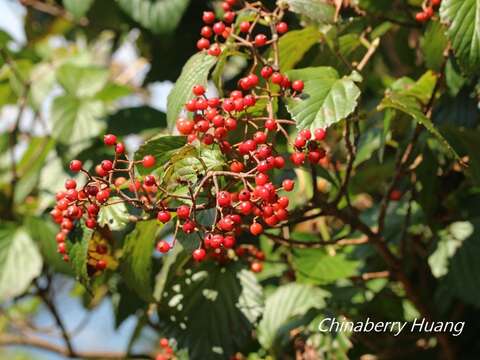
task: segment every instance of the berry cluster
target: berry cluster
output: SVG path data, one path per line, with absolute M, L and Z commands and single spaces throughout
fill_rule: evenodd
M 161 349 L 157 354 L 155 358 L 155 360 L 170 360 L 176 358 L 174 350 L 170 343 L 171 341 L 166 338 L 162 338 L 159 340 L 159 344 Z
M 435 12 L 435 8 L 438 8 L 441 4 L 441 0 L 429 0 L 429 1 L 423 4 L 422 7 L 422 11 L 415 14 L 415 19 L 419 22 L 426 22 L 432 18 Z
M 84 173 L 88 179 L 80 187 L 75 179 L 67 179 L 65 183 L 65 189 L 56 193 L 56 205 L 50 213 L 54 222 L 60 225 L 60 232 L 56 234 L 57 251 L 64 256 L 64 260 L 68 261 L 67 236 L 74 229 L 75 223 L 83 219 L 84 225 L 88 228 L 93 229 L 97 228 L 97 219 L 102 206 L 107 206 L 117 203 L 108 201 L 114 195 L 119 197 L 118 201 L 123 201 L 140 204 L 148 209 L 148 205 L 152 203 L 150 194 L 158 191 L 154 176 L 146 176 L 143 180 L 143 184 L 133 176 L 133 165 L 140 165 L 146 168 L 152 168 L 156 162 L 154 156 L 148 155 L 139 161 L 131 161 L 125 153 L 125 147 L 122 142 L 118 142 L 115 135 L 109 134 L 104 136 L 104 144 L 109 147 L 113 147 L 115 155 L 113 160 L 104 159 L 100 164 L 96 165 L 92 173 L 87 171 L 80 160 L 71 160 L 69 167 L 73 173 Z M 96 262 L 97 271 L 107 268 L 107 264 L 105 260 L 101 259 Z M 127 178 L 118 174 L 128 174 L 131 180 L 128 184 L 128 192 L 123 190 L 127 182 Z M 103 254 L 104 250 L 100 248 L 99 254 Z
M 100 208 L 123 202 L 143 211 L 142 219 L 154 217 L 163 224 L 173 221 L 175 230 L 173 242 L 159 241 L 156 248 L 159 253 L 168 253 L 181 233 L 200 240 L 198 248 L 191 255 L 197 263 L 207 258 L 222 263 L 235 259 L 245 259 L 255 273 L 262 270 L 263 253 L 253 246 L 237 244 L 239 237 L 243 232 L 258 237 L 267 228 L 277 228 L 289 220 L 289 200 L 285 193 L 293 190 L 295 182 L 289 178 L 277 185 L 273 180 L 273 172 L 286 166 L 288 157 L 278 151 L 276 145 L 279 136 L 283 136 L 293 150 L 290 159 L 293 166 L 301 166 L 307 159 L 313 167 L 326 159 L 326 151 L 320 146 L 326 135 L 325 129 L 303 130 L 291 142 L 287 127 L 296 124 L 293 120 L 275 118 L 273 108 L 274 102 L 281 98 L 296 97 L 304 91 L 303 80 L 291 80 L 279 69 L 278 38 L 289 30 L 287 24 L 282 21 L 283 8 L 276 8 L 272 13 L 260 4 L 228 0 L 223 3 L 225 13 L 223 21 L 217 21 L 213 12 L 205 12 L 202 17 L 206 25 L 202 28 L 199 48 L 215 56 L 222 45 L 220 41 L 228 40 L 228 46 L 244 51 L 254 60 L 249 72 L 239 80 L 236 88 L 225 97 L 207 97 L 205 86 L 193 85 L 191 99 L 185 105 L 185 112 L 176 122 L 177 131 L 188 138 L 189 146 L 219 149 L 227 160 L 224 169 L 199 173 L 196 181 L 192 182 L 178 178 L 173 181 L 188 189 L 188 194 L 179 195 L 165 180 L 153 174 L 142 176 L 135 174 L 139 167 L 148 169 L 169 164 L 156 164 L 156 158 L 148 154 L 140 160 L 128 159 L 124 146 L 112 133 L 104 136 L 105 145 L 113 148 L 114 159 L 105 159 L 90 173 L 78 159 L 71 162 L 70 171 L 86 175 L 86 181 L 79 187 L 74 179 L 66 180 L 66 190 L 57 193 L 57 204 L 50 214 L 61 229 L 57 236 L 58 250 L 68 261 L 67 236 L 78 222 L 83 221 L 86 227 L 96 229 Z M 256 16 L 253 21 L 234 22 L 239 13 L 246 10 Z M 205 211 L 214 211 L 214 222 L 207 225 L 198 216 Z M 107 268 L 106 258 L 96 256 L 94 266 L 97 271 Z M 260 46 L 272 45 L 273 56 L 266 58 L 257 50 Z M 212 46 L 209 39 L 213 36 L 216 42 Z

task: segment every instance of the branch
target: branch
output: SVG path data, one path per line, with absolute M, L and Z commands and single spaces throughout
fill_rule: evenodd
M 284 245 L 292 246 L 298 248 L 319 248 L 330 245 L 339 245 L 343 246 L 350 245 L 359 245 L 368 243 L 369 239 L 365 236 L 358 238 L 354 239 L 350 238 L 344 238 L 326 241 L 325 240 L 319 241 L 301 241 L 292 239 L 288 239 L 277 235 L 271 234 L 264 234 L 269 238 L 274 241 Z
M 128 358 L 135 359 L 154 359 L 153 356 L 146 354 L 128 354 L 121 352 L 91 351 L 71 353 L 67 348 L 51 343 L 41 338 L 29 336 L 28 338 L 20 336 L 8 334 L 0 334 L 0 345 L 5 346 L 26 346 L 44 350 L 61 355 L 68 358 L 75 359 L 106 359 L 104 360 L 117 359 L 119 360 Z

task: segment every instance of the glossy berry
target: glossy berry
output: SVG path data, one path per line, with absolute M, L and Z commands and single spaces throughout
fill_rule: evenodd
M 110 146 L 112 146 L 116 144 L 117 139 L 115 135 L 112 134 L 108 134 L 104 136 L 104 141 L 105 145 Z
M 326 136 L 326 130 L 321 128 L 319 128 L 314 130 L 314 134 L 315 140 L 320 141 L 324 140 Z
M 206 38 L 210 38 L 213 34 L 212 28 L 208 26 L 203 26 L 200 33 L 202 37 Z
M 167 253 L 170 249 L 171 247 L 169 243 L 163 240 L 162 240 L 158 242 L 156 246 L 157 251 L 159 251 L 161 253 Z
M 177 215 L 179 219 L 187 219 L 190 215 L 190 207 L 186 205 L 180 205 L 177 209 Z
M 298 92 L 302 92 L 304 88 L 304 82 L 301 80 L 297 80 L 292 83 L 292 88 L 293 90 Z
M 160 346 L 164 348 L 168 347 L 169 345 L 169 340 L 166 338 L 161 338 L 159 342 Z
M 254 263 L 253 261 L 250 267 L 252 272 L 257 273 L 261 272 L 263 269 L 263 264 L 260 262 L 255 261 Z
M 200 50 L 205 50 L 209 48 L 210 46 L 210 42 L 209 40 L 205 38 L 202 38 L 197 41 L 197 48 Z
M 215 15 L 214 13 L 209 11 L 205 11 L 203 14 L 202 19 L 206 24 L 210 24 L 214 22 L 215 20 Z
M 399 201 L 401 198 L 403 194 L 402 193 L 400 190 L 394 189 L 394 191 L 393 189 L 389 195 L 390 200 L 393 201 Z
M 242 172 L 244 168 L 244 166 L 241 162 L 235 161 L 233 161 L 230 166 L 230 170 L 233 172 L 238 173 Z
M 76 181 L 72 179 L 67 179 L 69 180 L 66 180 L 65 184 L 65 188 L 68 189 L 75 189 L 77 185 Z
M 113 168 L 113 163 L 109 160 L 103 160 L 100 165 L 101 165 L 102 169 L 106 171 L 107 172 L 111 171 Z
M 105 270 L 107 266 L 107 262 L 105 260 L 101 259 L 96 263 L 96 269 L 100 271 Z
M 115 153 L 118 154 L 123 154 L 125 152 L 125 148 L 124 144 L 120 142 L 115 145 Z
M 217 197 L 217 202 L 219 206 L 223 207 L 227 207 L 231 205 L 232 199 L 231 195 L 229 192 L 225 191 L 220 191 Z
M 81 170 L 83 165 L 81 161 L 79 160 L 72 160 L 70 163 L 69 167 L 72 172 L 79 172 Z
M 194 129 L 195 123 L 191 120 L 186 119 L 182 118 L 179 118 L 177 121 L 176 126 L 181 135 L 187 135 L 191 134 Z
M 266 35 L 262 34 L 257 34 L 254 40 L 254 42 L 255 46 L 260 47 L 264 46 L 266 44 L 267 40 L 267 39 Z
M 148 168 L 152 167 L 155 165 L 156 161 L 155 157 L 151 155 L 147 155 L 143 157 L 142 162 L 143 167 Z
M 224 23 L 222 22 L 218 22 L 213 25 L 213 30 L 215 34 L 220 35 L 224 32 L 226 27 Z
M 206 255 L 206 251 L 202 248 L 200 249 L 196 249 L 192 254 L 195 261 L 199 262 L 203 261 Z
M 245 33 L 249 32 L 251 24 L 247 21 L 242 21 L 244 22 L 241 22 L 239 27 L 240 31 L 240 32 Z
M 288 30 L 288 24 L 285 22 L 281 22 L 276 25 L 276 29 L 279 34 L 283 34 L 287 32 Z
M 294 181 L 289 179 L 287 179 L 282 182 L 282 186 L 284 189 L 284 190 L 288 192 L 293 190 L 294 186 Z
M 250 227 L 250 231 L 253 235 L 257 236 L 263 233 L 263 226 L 261 224 L 254 222 Z
M 194 95 L 198 96 L 202 96 L 206 91 L 204 87 L 205 86 L 199 85 L 195 85 L 192 91 Z
M 264 66 L 261 70 L 260 74 L 261 74 L 262 77 L 266 79 L 270 78 L 271 75 L 272 77 L 273 71 L 272 67 L 268 66 Z
M 171 215 L 170 212 L 166 211 L 159 211 L 157 215 L 157 219 L 161 222 L 163 223 L 167 223 L 171 219 Z

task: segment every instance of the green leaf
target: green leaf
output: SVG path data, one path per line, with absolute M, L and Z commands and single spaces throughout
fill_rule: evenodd
M 269 349 L 273 346 L 279 331 L 283 325 L 295 318 L 303 316 L 311 309 L 321 309 L 325 307 L 325 299 L 328 295 L 328 293 L 318 288 L 305 284 L 290 283 L 279 287 L 268 297 L 265 303 L 265 310 L 261 321 L 258 327 L 258 339 L 260 343 L 265 349 Z
M 430 21 L 423 37 L 421 41 L 421 47 L 425 58 L 425 62 L 428 68 L 433 70 L 439 72 L 445 60 L 444 53 L 446 48 L 448 44 L 448 40 L 445 35 L 445 30 L 441 23 L 437 21 Z
M 474 230 L 472 223 L 465 221 L 463 222 L 456 222 L 449 225 L 448 228 L 440 232 L 440 239 L 434 252 L 429 256 L 428 261 L 433 275 L 438 278 L 448 274 L 448 267 L 450 259 L 454 256 L 457 251 L 463 244 L 463 242 L 473 234 Z
M 180 149 L 186 145 L 187 140 L 185 136 L 169 136 L 159 135 L 144 143 L 135 154 L 135 160 L 141 160 L 146 155 L 153 155 L 156 160 L 155 167 L 148 169 L 149 173 L 153 170 L 161 167 L 170 162 L 172 158 L 179 153 Z M 141 165 L 138 170 L 142 173 L 146 173 L 146 171 Z
M 129 214 L 125 203 L 117 203 L 113 205 L 102 206 L 98 215 L 98 224 L 102 226 L 108 226 L 109 229 L 113 231 L 118 231 L 124 229 L 130 222 L 129 218 Z M 118 197 L 113 197 L 109 200 L 112 202 L 117 202 L 122 199 Z
M 88 11 L 93 3 L 94 0 L 63 0 L 63 3 L 67 11 L 71 13 L 74 17 L 76 19 L 78 19 L 84 16 Z
M 357 105 L 357 100 L 360 95 L 360 91 L 354 82 L 350 77 L 339 78 L 339 76 L 335 69 L 328 67 L 312 67 L 301 69 L 286 72 L 293 81 L 299 79 L 304 81 L 305 85 L 304 91 L 300 97 L 289 99 L 287 104 L 287 108 L 292 117 L 297 121 L 297 127 L 300 129 L 307 129 L 326 128 L 345 118 L 352 113 Z
M 52 106 L 52 116 L 53 126 L 52 135 L 55 139 L 64 144 L 72 144 L 85 142 L 99 135 L 104 130 L 105 124 L 98 119 L 103 115 L 105 110 L 102 102 L 94 100 L 78 99 L 69 95 L 56 97 Z
M 382 101 L 379 106 L 379 111 L 388 108 L 392 108 L 407 114 L 411 116 L 416 121 L 421 124 L 438 139 L 443 146 L 457 159 L 460 159 L 457 153 L 436 128 L 430 119 L 424 115 L 419 102 L 412 96 L 404 95 L 396 93 L 389 93 Z
M 68 275 L 73 275 L 72 269 L 62 258 L 57 252 L 57 249 L 55 240 L 55 236 L 58 232 L 58 225 L 54 224 L 50 219 L 43 217 L 28 217 L 25 221 L 25 226 L 29 233 L 32 240 L 37 244 L 45 263 L 57 272 Z
M 139 23 L 144 27 L 157 34 L 162 34 L 169 33 L 176 29 L 189 3 L 189 0 L 116 0 L 122 9 L 124 11 L 133 19 Z
M 358 269 L 360 262 L 348 259 L 346 255 L 342 253 L 330 254 L 324 249 L 295 249 L 293 252 L 293 265 L 296 273 L 296 277 L 299 282 L 309 283 L 317 285 L 332 283 L 340 279 L 344 279 L 358 274 Z
M 454 52 L 460 63 L 466 71 L 477 75 L 480 71 L 480 0 L 443 0 L 440 9 L 440 15 L 443 22 L 449 24 L 447 35 L 451 41 Z
M 155 247 L 157 230 L 161 227 L 156 220 L 137 222 L 134 230 L 130 233 L 126 237 L 123 249 L 123 255 L 121 267 L 127 286 L 145 301 L 150 302 L 153 300 L 152 291 L 153 277 L 152 270 L 153 260 L 152 256 Z
M 185 104 L 193 97 L 192 89 L 194 85 L 206 85 L 209 73 L 213 66 L 216 64 L 217 58 L 209 55 L 204 52 L 198 52 L 190 58 L 184 66 L 181 73 L 167 99 L 167 120 L 169 128 L 172 129 Z
M 95 94 L 95 98 L 104 102 L 113 102 L 127 96 L 131 95 L 133 91 L 129 86 L 117 84 L 118 83 L 108 82 L 102 90 Z
M 2 221 L 0 225 L 0 301 L 4 301 L 10 299 L 23 293 L 27 290 L 32 280 L 41 274 L 42 266 L 42 259 L 37 247 L 30 237 L 26 230 L 13 224 Z
M 226 161 L 222 153 L 219 149 L 211 148 L 200 146 L 195 152 L 191 152 L 177 161 L 172 161 L 168 168 L 166 177 L 167 179 L 171 176 L 179 177 L 183 180 L 192 182 L 196 181 L 198 174 L 213 170 L 221 170 L 224 166 Z
M 65 90 L 69 94 L 80 98 L 93 96 L 105 87 L 107 83 L 109 74 L 107 70 L 104 68 L 96 66 L 81 66 L 70 64 L 66 64 L 57 69 L 57 79 L 60 84 Z
M 122 136 L 136 134 L 147 129 L 164 128 L 167 126 L 166 119 L 166 114 L 149 106 L 141 106 L 139 107 L 128 108 L 122 109 L 108 117 L 107 121 L 108 125 L 107 132 Z
M 161 325 L 166 334 L 176 339 L 181 347 L 188 347 L 190 359 L 225 359 L 241 349 L 245 348 L 252 341 L 251 334 L 253 324 L 261 314 L 263 309 L 262 289 L 251 272 L 241 268 L 241 264 L 237 262 L 230 263 L 223 267 L 213 262 L 206 262 L 191 270 L 187 270 L 182 276 L 173 276 L 165 288 L 162 301 L 159 305 L 159 317 L 166 323 Z
M 315 27 L 308 27 L 301 30 L 294 30 L 290 31 L 281 37 L 278 44 L 279 52 L 279 60 L 280 70 L 284 72 L 293 68 L 304 56 L 309 49 L 314 45 L 319 42 L 321 34 Z
M 71 264 L 76 277 L 83 285 L 88 286 L 90 281 L 90 277 L 87 270 L 88 250 L 89 244 L 93 236 L 95 236 L 94 231 L 85 227 L 76 227 L 72 235 L 73 237 L 73 241 L 69 241 L 67 244 Z
M 310 0 L 280 0 L 280 2 L 288 4 L 290 10 L 301 15 L 306 17 L 312 21 L 322 24 L 327 23 L 333 23 L 335 19 L 335 14 L 336 10 L 334 5 L 330 1 L 324 0 L 318 0 L 314 1 Z
M 56 142 L 54 140 L 46 137 L 41 138 L 32 138 L 30 139 L 28 148 L 17 166 L 17 172 L 19 176 L 19 180 L 16 185 L 15 192 L 15 204 L 21 204 L 38 184 L 42 168 L 48 155 Z

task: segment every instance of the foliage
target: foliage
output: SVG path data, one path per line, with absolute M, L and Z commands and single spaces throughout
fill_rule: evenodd
M 36 347 L 70 358 L 225 359 L 343 359 L 369 356 L 419 359 L 480 357 L 475 329 L 480 325 L 480 296 L 478 254 L 480 207 L 480 0 L 407 1 L 267 0 L 262 1 L 114 0 L 65 0 L 44 2 L 24 0 L 26 44 L 19 43 L 5 31 L 0 31 L 0 117 L 0 180 L 0 345 L 15 346 L 5 356 L 15 358 L 18 344 Z M 87 311 L 92 313 L 105 298 L 113 302 L 117 328 L 134 316 L 137 325 L 128 342 L 128 351 L 109 352 L 75 348 L 74 334 L 68 335 L 57 312 L 56 282 L 76 284 L 71 296 L 79 298 Z M 437 333 L 386 334 L 319 331 L 319 322 L 326 319 L 409 321 L 421 316 L 436 321 L 467 321 L 467 329 L 458 337 Z M 78 202 L 85 213 L 90 202 L 100 205 L 92 226 L 72 215 L 72 225 L 62 223 L 66 213 L 54 214 L 64 193 L 58 194 L 68 177 L 78 183 L 77 190 L 94 183 L 111 194 L 103 205 L 88 194 Z M 52 313 L 64 342 L 52 342 L 37 328 L 34 337 L 23 336 L 33 317 L 43 310 Z M 201 26 L 211 25 L 206 10 L 232 27 L 195 46 Z M 191 110 L 192 103 L 214 99 L 221 96 L 205 132 L 199 130 L 205 111 Z M 241 214 L 240 190 L 250 188 L 255 209 Z M 111 157 L 115 168 L 101 177 L 95 167 Z M 261 172 L 274 189 L 263 197 L 254 191 L 264 185 Z M 119 136 L 112 147 L 101 142 L 105 133 Z M 225 207 L 219 203 L 221 189 L 233 197 Z M 282 76 L 279 82 L 264 74 L 268 66 Z M 258 138 L 253 150 L 242 150 L 247 140 Z M 83 170 L 72 170 L 71 159 L 81 160 Z M 269 166 L 270 154 L 260 155 L 265 146 L 279 166 Z M 213 236 L 222 233 L 222 243 L 215 249 Z M 241 89 L 242 104 L 235 103 L 234 91 Z M 144 158 L 153 155 L 155 163 L 145 167 Z M 192 212 L 184 218 L 179 209 L 184 205 Z M 223 115 L 221 125 L 212 125 L 217 114 Z M 154 186 L 146 186 L 147 176 L 154 176 Z M 256 38 L 260 33 L 267 35 L 266 44 Z M 145 354 L 136 352 L 139 344 L 146 348 Z M 207 88 L 205 96 L 191 91 Z M 206 259 L 199 255 L 198 249 L 207 250 Z M 126 151 L 113 150 L 121 142 Z M 230 99 L 235 108 L 224 109 Z M 247 106 L 247 94 L 255 101 Z M 251 230 L 260 223 L 263 231 Z

